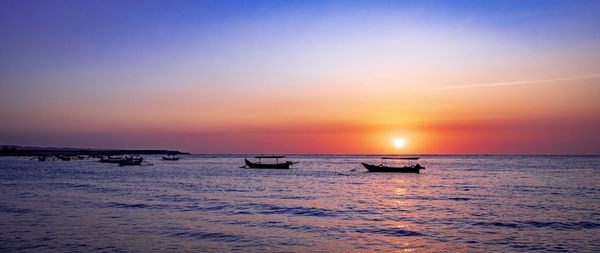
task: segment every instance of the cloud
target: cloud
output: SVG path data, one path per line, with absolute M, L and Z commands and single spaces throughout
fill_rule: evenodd
M 491 87 L 514 86 L 531 84 L 544 83 L 575 80 L 588 79 L 599 78 L 600 74 L 590 74 L 588 75 L 576 76 L 557 78 L 550 79 L 528 80 L 514 81 L 510 82 L 488 83 L 473 84 L 463 85 L 459 85 L 440 87 L 430 88 L 427 90 L 452 90 L 459 89 L 480 88 Z

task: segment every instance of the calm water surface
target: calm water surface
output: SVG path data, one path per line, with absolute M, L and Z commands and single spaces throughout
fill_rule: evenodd
M 361 161 L 379 162 L 377 158 L 364 156 L 293 156 L 288 158 L 301 162 L 292 170 L 255 170 L 238 168 L 243 164 L 243 156 L 210 157 L 206 156 L 184 156 L 179 162 L 163 162 L 156 156 L 145 156 L 154 166 L 136 167 L 120 167 L 91 160 L 38 162 L 27 158 L 0 157 L 0 251 L 53 252 L 91 251 L 156 252 L 200 251 L 287 252 L 415 251 L 463 251 L 478 252 L 501 251 L 600 252 L 600 157 L 490 156 L 428 156 L 420 163 L 428 168 L 420 174 L 385 174 L 367 173 L 359 165 Z

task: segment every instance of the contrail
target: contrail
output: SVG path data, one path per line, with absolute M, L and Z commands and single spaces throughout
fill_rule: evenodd
M 600 77 L 600 74 L 592 74 L 588 75 L 557 78 L 553 79 L 529 80 L 515 81 L 511 82 L 491 83 L 474 84 L 466 85 L 462 85 L 443 87 L 431 88 L 428 90 L 445 90 L 462 89 L 475 88 L 490 87 L 509 86 L 522 85 L 526 84 L 541 83 L 561 81 L 578 80 L 583 79 L 587 79 Z

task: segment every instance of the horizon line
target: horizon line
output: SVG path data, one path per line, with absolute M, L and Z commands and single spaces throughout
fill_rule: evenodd
M 304 156 L 312 155 L 313 156 L 600 156 L 600 154 L 556 154 L 534 153 L 405 153 L 401 154 L 395 153 L 308 153 L 300 153 L 254 152 L 250 153 L 244 152 L 233 152 L 229 153 L 225 152 L 213 152 L 215 153 L 207 152 L 197 153 L 168 148 L 106 148 L 84 147 L 72 147 L 40 146 L 31 146 L 12 144 L 0 144 L 0 147 L 10 147 L 33 148 L 64 149 L 99 150 L 131 151 L 157 150 L 168 151 L 175 151 L 183 153 L 188 153 L 183 155 L 249 155 L 268 154 L 273 155 Z

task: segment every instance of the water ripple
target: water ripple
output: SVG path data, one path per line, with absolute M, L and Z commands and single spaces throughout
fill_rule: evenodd
M 125 168 L 91 161 L 41 162 L 15 157 L 0 157 L 0 252 L 195 252 L 349 252 L 364 251 L 393 252 L 397 251 L 428 252 L 502 252 L 525 251 L 548 252 L 599 252 L 600 246 L 600 157 L 492 156 L 426 156 L 422 163 L 428 169 L 419 174 L 387 174 L 365 173 L 359 162 L 380 162 L 375 156 L 293 156 L 289 159 L 301 162 L 291 170 L 248 170 L 239 168 L 244 157 L 237 155 L 187 157 L 177 162 L 163 162 L 158 155 L 144 157 L 155 166 Z
M 416 232 L 408 230 L 397 228 L 365 228 L 361 229 L 356 229 L 355 231 L 359 233 L 367 233 L 383 235 L 390 236 L 423 236 L 423 234 Z

